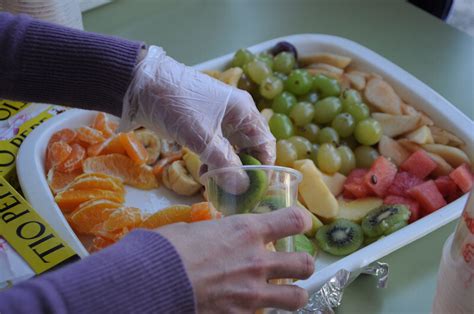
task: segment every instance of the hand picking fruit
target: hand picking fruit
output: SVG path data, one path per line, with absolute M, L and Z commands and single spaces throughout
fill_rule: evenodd
M 175 151 L 172 144 L 158 140 L 146 131 L 116 132 L 117 124 L 105 114 L 99 114 L 94 121 L 77 129 L 64 129 L 52 135 L 45 157 L 45 170 L 56 201 L 77 233 L 95 235 L 93 245 L 97 248 L 108 247 L 84 259 L 20 284 L 0 293 L 0 313 L 101 312 L 153 312 L 157 313 L 228 312 L 254 312 L 258 309 L 268 307 L 296 310 L 307 302 L 308 292 L 296 286 L 274 284 L 272 280 L 282 278 L 306 279 L 314 271 L 314 262 L 310 254 L 270 252 L 268 243 L 283 237 L 310 231 L 311 219 L 307 213 L 295 207 L 258 215 L 244 215 L 215 220 L 219 215 L 206 203 L 165 209 L 147 217 L 143 217 L 141 209 L 124 205 L 126 185 L 152 190 L 158 186 L 157 177 L 178 193 L 193 191 L 199 164 L 190 153 Z M 32 19 L 28 16 L 0 13 L 0 45 L 5 58 L 0 58 L 0 97 L 30 101 L 54 103 L 120 115 L 123 109 L 123 128 L 142 126 L 172 139 L 196 152 L 209 169 L 240 164 L 233 146 L 250 152 L 264 163 L 272 164 L 275 159 L 275 140 L 263 118 L 258 112 L 252 99 L 246 92 L 223 84 L 167 57 L 161 48 L 114 37 L 84 32 Z M 306 247 L 307 242 L 299 240 L 299 247 Z M 184 223 L 167 224 L 176 220 Z

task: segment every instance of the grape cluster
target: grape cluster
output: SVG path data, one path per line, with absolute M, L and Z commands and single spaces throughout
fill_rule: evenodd
M 370 117 L 370 110 L 357 90 L 349 89 L 342 91 L 339 82 L 335 79 L 321 74 L 312 75 L 306 70 L 298 67 L 295 48 L 285 42 L 285 45 L 278 45 L 268 53 L 254 54 L 246 49 L 240 49 L 235 53 L 231 66 L 241 67 L 244 72 L 237 87 L 248 91 L 253 97 L 259 109 L 271 108 L 274 112 L 269 121 L 270 130 L 277 139 L 277 165 L 291 166 L 294 160 L 311 158 L 320 170 L 328 174 L 339 172 L 346 175 L 355 167 L 368 168 L 378 156 L 378 151 L 372 146 L 378 143 L 382 135 L 382 129 L 380 123 Z

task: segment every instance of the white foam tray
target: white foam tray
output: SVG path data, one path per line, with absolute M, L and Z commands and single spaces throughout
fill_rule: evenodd
M 352 57 L 352 65 L 363 70 L 377 73 L 383 76 L 406 102 L 425 112 L 434 120 L 435 124 L 456 134 L 467 143 L 467 152 L 471 160 L 474 150 L 472 136 L 473 122 L 455 107 L 433 90 L 410 74 L 378 54 L 352 41 L 338 37 L 318 34 L 303 34 L 279 38 L 258 44 L 249 48 L 252 52 L 260 52 L 269 49 L 276 43 L 283 40 L 289 41 L 297 47 L 300 56 L 321 52 L 331 52 Z M 29 135 L 21 147 L 18 158 L 18 174 L 21 185 L 27 199 L 51 224 L 66 241 L 83 257 L 88 254 L 72 231 L 55 203 L 44 176 L 44 154 L 47 142 L 53 132 L 64 127 L 76 127 L 90 121 L 92 114 L 84 111 L 72 110 L 50 120 L 40 126 Z M 311 291 L 317 289 L 340 269 L 354 271 L 369 264 L 441 227 L 459 217 L 468 197 L 463 197 L 439 210 L 382 239 L 343 258 L 335 258 L 320 252 L 316 262 L 316 271 L 309 279 L 295 283 Z M 220 70 L 225 68 L 232 58 L 232 53 L 194 66 L 199 70 Z M 158 199 L 159 203 L 150 203 L 160 205 L 190 201 L 186 198 L 181 198 L 163 189 L 151 192 Z M 139 202 L 150 197 L 148 192 L 128 189 L 127 202 L 143 207 Z

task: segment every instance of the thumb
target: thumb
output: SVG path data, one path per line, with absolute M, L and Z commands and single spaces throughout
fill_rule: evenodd
M 228 140 L 220 134 L 216 134 L 212 140 L 211 140 L 206 148 L 200 155 L 201 161 L 207 166 L 208 170 L 211 170 L 230 167 L 239 167 L 243 165 Z M 220 172 L 208 178 L 216 181 L 219 186 L 229 193 L 236 194 L 240 194 L 246 191 L 249 185 L 249 179 L 245 171 L 238 169 L 230 169 L 227 171 Z M 207 182 L 203 182 L 204 185 Z

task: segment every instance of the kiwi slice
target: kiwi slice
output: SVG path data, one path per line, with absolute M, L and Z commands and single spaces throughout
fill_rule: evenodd
M 362 245 L 364 237 L 361 227 L 357 224 L 346 219 L 338 219 L 333 222 L 318 229 L 316 236 L 317 245 L 324 251 L 332 255 L 341 256 L 347 255 L 357 250 Z
M 230 212 L 234 211 L 237 213 L 248 213 L 257 205 L 265 194 L 268 186 L 268 179 L 264 170 L 253 170 L 247 172 L 249 179 L 249 186 L 247 190 L 240 194 L 233 194 L 226 191 L 219 187 L 218 188 L 217 195 L 219 207 L 223 209 L 224 212 L 228 211 Z M 245 154 L 240 154 L 239 156 L 243 165 L 262 165 L 259 161 L 253 157 Z
M 302 234 L 298 234 L 294 236 L 293 235 L 294 241 L 294 247 L 296 252 L 305 252 L 313 256 L 316 254 L 316 249 L 314 243 L 304 235 Z
M 410 216 L 410 210 L 404 205 L 383 205 L 369 212 L 363 219 L 361 225 L 362 229 L 364 233 L 367 237 L 379 237 L 383 235 L 387 235 L 401 228 L 406 225 L 408 220 Z
M 279 196 L 273 195 L 271 196 L 267 196 L 262 199 L 258 204 L 256 208 L 251 211 L 254 213 L 265 213 L 273 211 L 282 208 L 288 207 L 286 200 L 283 196 Z

